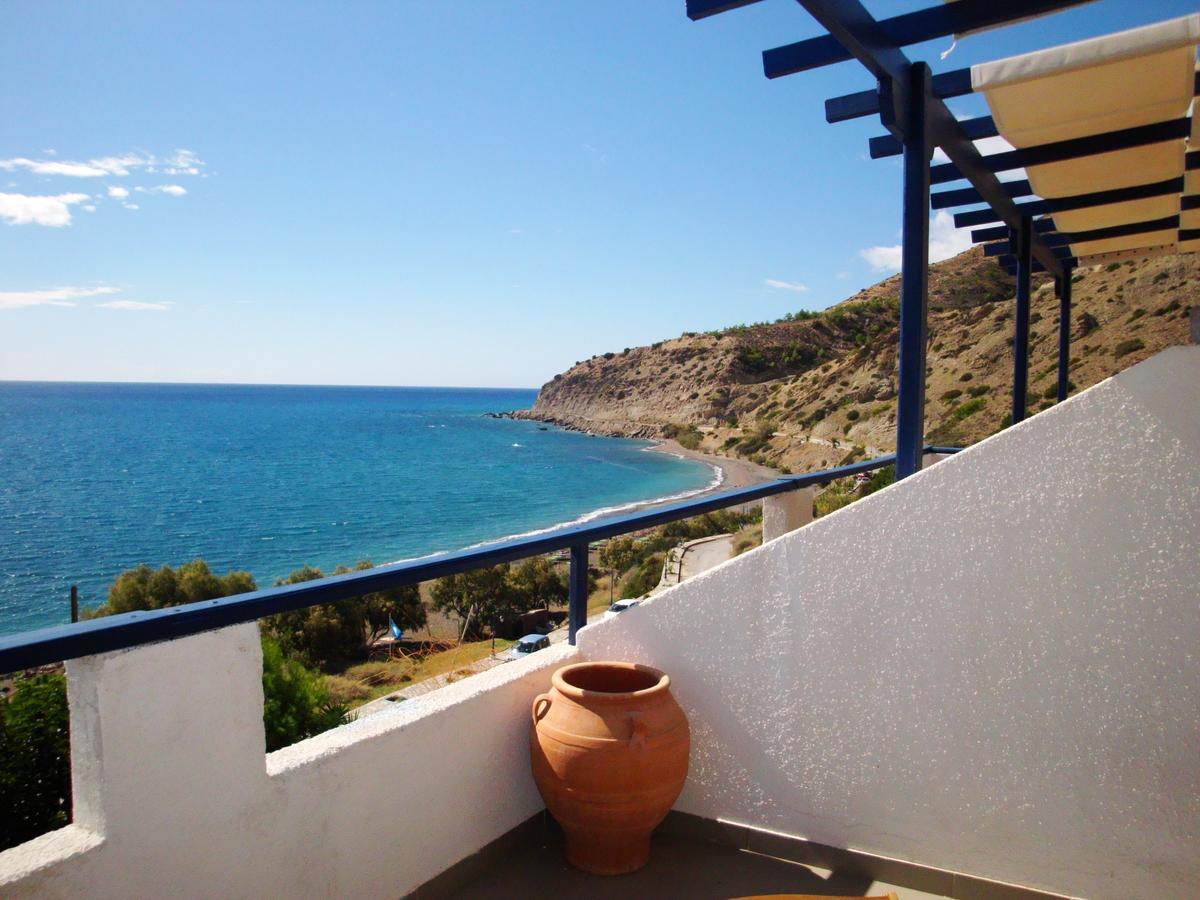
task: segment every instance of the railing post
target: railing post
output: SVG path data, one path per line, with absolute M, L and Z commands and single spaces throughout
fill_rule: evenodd
M 1019 228 L 1012 237 L 1016 244 L 1017 265 L 1014 336 L 1013 351 L 1012 424 L 1016 424 L 1025 418 L 1028 374 L 1028 366 L 1032 253 L 1032 221 L 1030 216 L 1023 216 Z
M 578 630 L 586 625 L 588 596 L 588 544 L 571 544 L 570 551 L 568 628 L 568 640 L 571 645 L 575 644 Z
M 896 481 L 920 470 L 924 435 L 924 417 L 927 316 L 929 203 L 931 146 L 926 120 L 926 103 L 931 91 L 930 70 L 926 64 L 918 62 L 909 67 L 910 82 L 903 124 L 903 213 L 897 416 Z
M 809 487 L 794 490 L 764 498 L 763 503 L 763 544 L 808 524 L 813 520 L 813 505 L 815 490 Z
M 1058 368 L 1057 393 L 1057 403 L 1067 399 L 1069 383 L 1070 346 L 1072 267 L 1065 266 L 1063 275 L 1056 279 L 1056 290 L 1059 300 Z

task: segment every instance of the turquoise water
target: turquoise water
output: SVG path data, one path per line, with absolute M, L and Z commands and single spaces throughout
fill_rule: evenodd
M 249 569 L 261 587 L 307 563 L 327 570 L 367 558 L 378 563 L 442 552 L 591 517 L 650 500 L 702 490 L 714 481 L 714 469 L 702 463 L 645 451 L 648 442 L 593 437 L 527 422 L 483 417 L 484 412 L 529 407 L 537 393 L 530 390 L 40 383 L 0 383 L 0 634 L 69 621 L 69 585 L 79 584 L 82 605 L 98 605 L 116 574 L 139 563 L 176 565 L 199 556 L 221 573 L 231 568 Z

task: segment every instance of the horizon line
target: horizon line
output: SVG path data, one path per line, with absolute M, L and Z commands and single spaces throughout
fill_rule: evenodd
M 178 381 L 97 380 L 0 378 L 0 385 L 9 384 L 67 384 L 90 385 L 139 385 L 143 386 L 270 387 L 357 388 L 394 389 L 400 388 L 411 389 L 476 390 L 510 391 L 517 390 L 541 390 L 536 387 L 504 386 L 453 385 L 379 384 L 344 383 L 331 383 L 323 384 L 307 382 L 244 382 Z

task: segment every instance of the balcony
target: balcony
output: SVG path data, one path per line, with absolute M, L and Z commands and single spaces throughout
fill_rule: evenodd
M 164 618 L 187 636 L 68 656 L 75 814 L 73 824 L 0 854 L 0 895 L 20 896 L 360 896 L 517 894 L 728 896 L 781 890 L 856 893 L 898 885 L 902 895 L 1188 897 L 1200 882 L 1200 779 L 1197 772 L 1200 607 L 1200 515 L 1200 347 L 1176 347 L 876 494 L 683 582 L 627 613 L 577 629 L 575 645 L 559 645 L 276 752 L 264 755 L 260 642 L 254 621 L 208 629 L 176 613 Z M 646 871 L 617 879 L 588 878 L 563 868 L 528 768 L 529 707 L 555 668 L 575 659 L 643 661 L 668 671 L 692 726 L 693 746 L 687 783 Z M 135 615 L 132 624 L 108 622 L 82 633 L 92 642 L 149 626 Z M 51 652 L 45 643 L 8 641 L 4 654 Z M 766 518 L 791 527 L 801 524 L 783 505 Z

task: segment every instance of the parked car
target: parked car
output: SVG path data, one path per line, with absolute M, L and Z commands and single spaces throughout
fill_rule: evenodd
M 532 653 L 550 647 L 549 635 L 535 633 L 526 635 L 520 638 L 502 658 L 506 660 L 514 660 L 526 658 Z
M 626 610 L 639 605 L 641 599 L 623 599 L 613 603 L 604 614 L 604 618 L 610 618 Z

